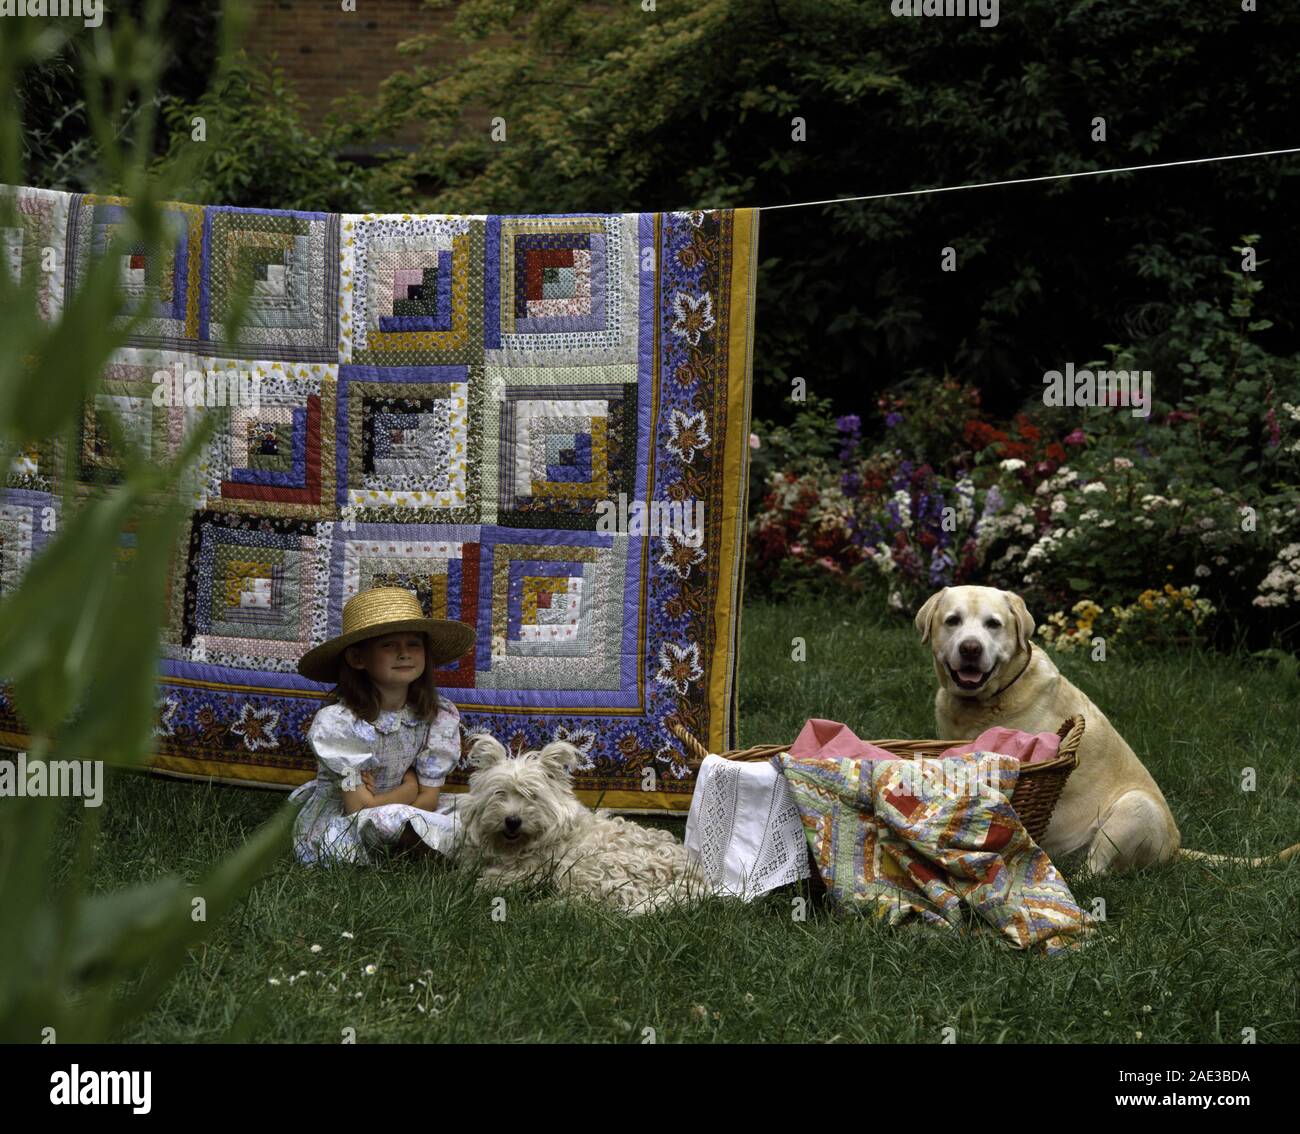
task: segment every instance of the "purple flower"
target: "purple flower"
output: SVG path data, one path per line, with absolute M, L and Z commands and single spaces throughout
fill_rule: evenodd
M 837 428 L 840 432 L 850 434 L 856 434 L 860 429 L 861 423 L 860 416 L 851 414 L 840 417 L 837 421 Z
M 953 564 L 953 558 L 945 551 L 939 551 L 932 557 L 929 570 L 929 578 L 931 586 L 938 586 L 946 584 L 949 580 L 946 572 Z
M 893 428 L 901 424 L 904 419 L 902 414 L 897 412 L 889 412 L 885 418 L 885 424 L 887 428 Z

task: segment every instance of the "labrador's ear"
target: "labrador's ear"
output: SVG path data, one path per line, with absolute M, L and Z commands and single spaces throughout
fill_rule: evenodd
M 468 754 L 471 764 L 478 769 L 482 770 L 492 766 L 505 759 L 507 755 L 505 748 L 492 736 L 484 734 L 476 737 L 470 745 Z
M 915 627 L 920 634 L 922 643 L 928 642 L 931 636 L 932 623 L 941 602 L 949 588 L 944 588 L 927 599 L 918 611 L 915 618 Z
M 1010 613 L 1016 627 L 1017 652 L 1021 652 L 1029 647 L 1035 627 L 1035 622 L 1022 597 L 1018 593 L 1004 591 L 1007 601 Z

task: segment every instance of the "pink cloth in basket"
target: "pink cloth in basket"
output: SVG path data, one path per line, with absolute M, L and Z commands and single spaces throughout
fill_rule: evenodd
M 789 755 L 795 759 L 808 758 L 847 758 L 861 760 L 888 760 L 897 758 L 887 750 L 862 740 L 844 723 L 814 718 L 808 720 L 789 750 Z
M 987 729 L 970 744 L 954 746 L 942 752 L 941 758 L 961 755 L 971 751 L 987 751 L 1011 756 L 1023 763 L 1032 764 L 1047 762 L 1057 758 L 1061 739 L 1056 733 L 1042 732 L 1034 734 L 999 726 Z

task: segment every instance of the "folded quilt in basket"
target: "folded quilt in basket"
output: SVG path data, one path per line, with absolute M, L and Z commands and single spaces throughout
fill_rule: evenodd
M 965 930 L 964 906 L 978 916 L 975 932 L 995 931 L 1017 947 L 1052 953 L 1080 946 L 1095 929 L 1094 920 L 1081 909 L 1045 852 L 1032 841 L 1009 801 L 1022 767 L 1015 758 L 988 751 L 940 759 L 865 761 L 843 758 L 797 759 L 785 753 L 777 758 L 791 788 L 815 862 L 833 901 L 841 907 L 873 912 L 893 926 L 915 920 L 944 929 Z

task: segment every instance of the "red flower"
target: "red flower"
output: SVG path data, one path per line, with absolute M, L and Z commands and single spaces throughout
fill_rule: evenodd
M 1006 435 L 1002 435 L 989 424 L 975 420 L 968 420 L 963 427 L 963 435 L 967 444 L 977 451 L 987 447 L 1000 437 L 1004 439 Z
M 1030 441 L 1038 441 L 1041 436 L 1041 431 L 1038 427 L 1033 425 L 1024 414 L 1018 414 L 1015 419 L 1016 428 L 1020 436 Z

